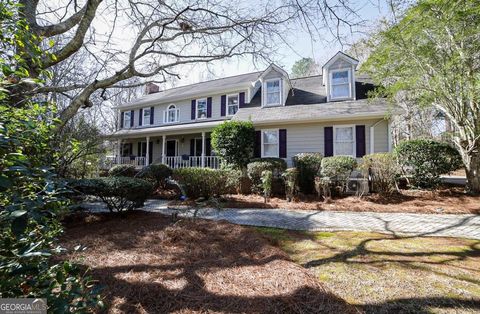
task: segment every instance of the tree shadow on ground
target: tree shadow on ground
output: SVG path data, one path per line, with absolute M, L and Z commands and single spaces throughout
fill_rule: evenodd
M 68 249 L 80 243 L 88 247 L 84 252 L 70 254 L 67 258 L 78 261 L 91 268 L 91 273 L 104 287 L 105 302 L 117 312 L 132 313 L 147 312 L 151 313 L 192 312 L 264 313 L 354 313 L 355 309 L 325 289 L 312 274 L 290 261 L 285 253 L 271 245 L 252 230 L 223 222 L 218 222 L 182 220 L 172 224 L 170 218 L 155 213 L 137 212 L 126 219 L 114 216 L 89 223 L 76 225 L 68 229 L 62 242 Z

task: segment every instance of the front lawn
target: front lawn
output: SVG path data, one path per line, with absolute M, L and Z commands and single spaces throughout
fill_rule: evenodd
M 274 246 L 252 229 L 223 222 L 214 222 L 202 220 L 195 221 L 185 220 L 173 223 L 170 218 L 159 214 L 136 211 L 122 215 L 102 214 L 72 217 L 67 225 L 66 233 L 61 242 L 67 248 L 71 249 L 78 245 L 86 246 L 86 250 L 63 256 L 90 268 L 91 275 L 104 287 L 102 295 L 110 313 L 297 313 L 355 313 L 354 308 L 326 290 L 318 280 L 307 270 L 293 263 L 285 253 Z
M 294 261 L 315 273 L 321 282 L 337 295 L 359 308 L 371 313 L 471 313 L 480 311 L 480 241 L 453 238 L 399 237 L 374 233 L 358 232 L 298 232 L 267 228 L 257 228 L 273 243 L 287 252 Z

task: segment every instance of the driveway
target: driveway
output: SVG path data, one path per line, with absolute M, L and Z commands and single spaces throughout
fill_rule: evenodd
M 283 209 L 219 209 L 207 208 L 198 210 L 197 217 L 212 220 L 223 220 L 242 225 L 271 227 L 295 230 L 322 231 L 348 230 L 380 232 L 396 235 L 433 236 L 461 237 L 465 238 L 480 239 L 480 215 L 419 214 L 403 213 L 348 212 L 291 210 Z M 142 209 L 147 211 L 158 212 L 168 215 L 177 212 L 180 216 L 189 217 L 193 216 L 194 209 L 177 209 L 169 208 L 165 200 L 148 200 Z M 89 203 L 84 206 L 92 211 L 104 211 L 103 203 Z

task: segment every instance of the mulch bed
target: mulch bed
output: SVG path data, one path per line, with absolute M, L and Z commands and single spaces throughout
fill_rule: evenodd
M 104 287 L 103 294 L 110 313 L 324 313 L 352 313 L 358 311 L 326 290 L 320 282 L 307 270 L 293 263 L 283 251 L 273 246 L 262 236 L 251 229 L 223 222 L 185 220 L 172 223 L 170 218 L 160 214 L 137 211 L 123 216 L 112 214 L 102 214 L 78 216 L 67 224 L 66 232 L 61 242 L 66 248 L 71 249 L 80 243 L 88 248 L 82 252 L 72 252 L 64 257 L 89 267 L 91 275 Z
M 329 211 L 372 212 L 422 213 L 435 214 L 480 214 L 480 196 L 472 196 L 464 193 L 462 188 L 454 188 L 442 189 L 436 191 L 414 190 L 403 190 L 399 193 L 388 196 L 382 196 L 378 194 L 365 195 L 361 197 L 353 196 L 338 197 L 325 201 L 320 199 L 314 195 L 305 195 L 296 197 L 293 201 L 289 202 L 283 198 L 275 197 L 270 198 L 268 202 L 264 204 L 264 197 L 252 194 L 248 195 L 227 195 L 220 204 L 223 208 L 274 208 Z M 194 206 L 196 202 L 172 200 L 169 205 L 174 206 L 185 205 L 188 206 Z M 207 202 L 199 206 L 210 206 Z

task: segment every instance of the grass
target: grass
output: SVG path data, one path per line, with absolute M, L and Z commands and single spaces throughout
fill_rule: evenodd
M 268 228 L 255 228 L 283 250 L 297 263 L 309 269 L 334 293 L 359 309 L 368 313 L 471 313 L 480 311 L 480 241 L 454 238 L 422 237 L 398 237 L 376 233 L 358 232 L 299 232 Z

